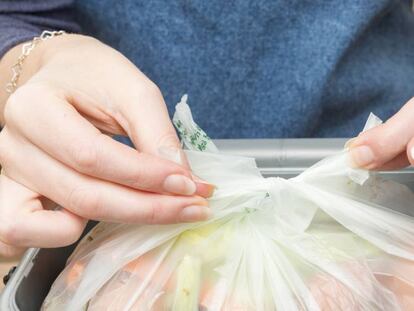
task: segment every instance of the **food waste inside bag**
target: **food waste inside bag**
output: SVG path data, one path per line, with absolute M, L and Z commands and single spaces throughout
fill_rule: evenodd
M 183 141 L 188 161 L 194 174 L 217 186 L 216 191 L 208 201 L 214 215 L 205 222 L 164 225 L 145 225 L 101 223 L 85 236 L 69 259 L 66 267 L 54 283 L 42 306 L 42 310 L 154 310 L 192 311 L 233 310 L 243 311 L 336 310 L 414 310 L 414 218 L 408 215 L 414 207 L 414 195 L 407 187 L 379 177 L 365 170 L 353 168 L 346 149 L 317 163 L 298 176 L 290 179 L 262 177 L 254 159 L 221 154 L 209 137 L 195 124 L 184 96 L 177 106 L 173 121 Z M 371 114 L 366 129 L 377 125 L 381 122 Z

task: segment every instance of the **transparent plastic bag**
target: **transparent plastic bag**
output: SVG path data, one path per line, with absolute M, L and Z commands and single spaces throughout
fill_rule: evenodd
M 182 138 L 190 165 L 195 174 L 217 186 L 215 194 L 209 201 L 214 216 L 208 221 L 190 224 L 156 225 L 140 225 L 100 223 L 83 239 L 69 259 L 67 266 L 54 283 L 43 305 L 42 310 L 145 310 L 202 311 L 237 310 L 242 311 L 265 310 L 410 310 L 414 308 L 414 218 L 407 215 L 414 207 L 414 195 L 407 187 L 350 166 L 347 149 L 321 161 L 293 179 L 263 178 L 256 166 L 254 159 L 220 154 L 214 144 L 194 122 L 185 96 L 177 106 L 174 122 Z M 380 122 L 371 115 L 366 127 L 372 127 Z

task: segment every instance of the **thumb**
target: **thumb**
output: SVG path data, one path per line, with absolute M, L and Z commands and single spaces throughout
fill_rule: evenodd
M 374 128 L 364 132 L 354 139 L 348 145 L 352 159 L 356 166 L 368 169 L 376 169 L 384 167 L 391 168 L 407 166 L 409 162 L 413 163 L 414 127 L 414 99 L 411 99 L 402 109 L 386 122 Z
M 167 108 L 160 90 L 153 84 L 148 84 L 145 92 L 141 96 L 125 98 L 124 102 L 125 104 L 121 107 L 123 115 L 127 122 L 126 131 L 136 147 L 139 151 L 157 156 L 178 164 L 184 167 L 190 172 L 190 167 L 185 155 L 181 148 L 181 144 L 169 116 Z M 205 197 L 209 197 L 213 194 L 215 187 L 212 185 L 196 177 L 190 173 L 190 175 L 195 183 L 196 187 L 196 194 Z

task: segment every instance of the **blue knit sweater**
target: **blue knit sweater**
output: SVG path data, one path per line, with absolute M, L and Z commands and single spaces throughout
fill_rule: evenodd
M 44 29 L 65 29 L 71 31 L 80 31 L 98 38 L 124 53 L 130 59 L 161 88 L 171 112 L 182 94 L 186 92 L 196 120 L 214 138 L 245 137 L 312 137 L 353 136 L 360 130 L 370 110 L 385 119 L 395 113 L 414 93 L 414 15 L 411 9 L 412 3 L 407 0 L 350 0 L 338 1 L 316 0 L 170 0 L 81 0 L 74 3 L 68 0 L 22 1 L 0 1 L 0 53 L 3 53 L 13 45 L 34 36 Z

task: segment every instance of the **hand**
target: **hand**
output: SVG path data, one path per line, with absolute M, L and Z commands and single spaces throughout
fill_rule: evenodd
M 348 143 L 352 158 L 356 165 L 368 169 L 396 169 L 405 167 L 411 164 L 414 165 L 414 99 L 411 99 L 405 106 L 385 123 L 367 131 L 362 133 Z
M 41 43 L 32 51 L 23 67 L 25 74 L 20 81 L 23 85 L 7 100 L 4 109 L 4 127 L 0 135 L 0 160 L 3 170 L 0 180 L 0 253 L 12 253 L 24 247 L 54 247 L 70 244 L 79 237 L 88 219 L 116 222 L 141 223 L 172 223 L 204 220 L 210 215 L 205 198 L 212 194 L 212 186 L 195 180 L 189 168 L 159 157 L 159 150 L 181 154 L 179 142 L 169 118 L 163 98 L 157 86 L 121 54 L 93 38 L 76 35 L 63 35 Z M 16 61 L 19 51 L 14 49 L 3 58 L 0 64 L 0 73 L 9 72 L 11 65 Z M 117 142 L 105 134 L 116 134 L 129 135 L 137 150 Z M 57 211 L 51 201 L 63 207 Z

